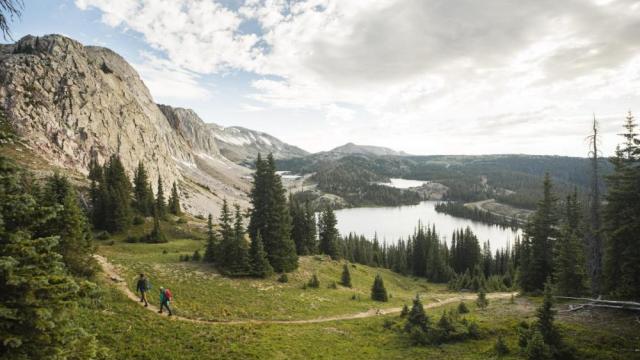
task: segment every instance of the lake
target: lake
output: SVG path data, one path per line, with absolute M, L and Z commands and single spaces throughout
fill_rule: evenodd
M 335 211 L 339 233 L 345 235 L 352 232 L 372 239 L 376 232 L 379 240 L 394 243 L 401 237 L 405 239 L 412 234 L 419 221 L 426 225 L 435 225 L 437 232 L 440 236 L 441 241 L 445 239 L 450 246 L 451 233 L 457 229 L 469 226 L 479 239 L 481 245 L 489 239 L 492 251 L 505 247 L 508 243 L 513 244 L 516 236 L 522 232 L 520 230 L 516 231 L 456 217 L 434 211 L 437 201 L 424 201 L 417 205 L 385 207 L 368 207 L 345 209 Z
M 405 189 L 422 186 L 426 181 L 414 180 L 405 179 L 397 178 L 389 178 L 390 182 L 388 183 L 380 183 L 378 184 L 396 188 Z

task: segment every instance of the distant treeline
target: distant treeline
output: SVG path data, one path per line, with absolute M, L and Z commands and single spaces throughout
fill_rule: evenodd
M 451 246 L 441 240 L 434 226 L 430 227 L 419 224 L 414 233 L 406 240 L 400 239 L 394 245 L 380 244 L 377 238 L 370 240 L 361 235 L 351 234 L 338 239 L 340 255 L 351 262 L 372 266 L 386 268 L 401 274 L 425 278 L 432 282 L 447 283 L 452 290 L 470 289 L 475 291 L 482 289 L 497 291 L 507 290 L 513 287 L 518 256 L 519 240 L 515 241 L 514 246 L 492 252 L 488 242 L 481 247 L 477 237 L 469 228 L 453 231 Z
M 496 215 L 486 210 L 475 207 L 468 207 L 463 204 L 465 203 L 448 201 L 449 202 L 440 202 L 436 204 L 435 209 L 436 211 L 458 217 L 480 222 L 491 225 L 495 225 L 505 229 L 509 228 L 515 230 L 520 227 L 517 219 Z
M 446 200 L 469 202 L 494 198 L 500 202 L 524 209 L 534 209 L 538 200 L 543 197 L 539 184 L 543 181 L 544 173 L 549 172 L 554 182 L 556 191 L 562 197 L 570 195 L 577 186 L 579 193 L 585 193 L 590 181 L 589 172 L 589 159 L 572 157 L 519 155 L 453 156 L 392 156 L 350 155 L 337 158 L 322 154 L 314 154 L 306 157 L 278 161 L 277 165 L 280 170 L 286 170 L 298 173 L 314 173 L 312 180 L 317 181 L 321 190 L 344 197 L 354 206 L 412 204 L 419 200 L 419 196 L 412 191 L 404 191 L 372 184 L 392 177 L 436 182 L 446 185 L 449 189 L 446 195 Z M 612 172 L 612 165 L 603 158 L 600 162 L 600 174 L 604 176 Z

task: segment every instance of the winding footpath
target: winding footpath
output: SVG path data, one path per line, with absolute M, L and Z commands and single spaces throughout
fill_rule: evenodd
M 130 290 L 127 285 L 125 280 L 119 275 L 114 265 L 109 262 L 106 258 L 100 255 L 93 255 L 100 265 L 107 279 L 115 285 L 115 287 L 130 299 L 146 309 L 153 312 L 159 316 L 163 316 L 175 321 L 182 321 L 199 324 L 233 324 L 237 325 L 242 324 L 309 324 L 358 319 L 390 314 L 400 313 L 403 308 L 399 307 L 382 309 L 373 309 L 363 312 L 302 320 L 258 320 L 254 319 L 238 320 L 207 320 L 188 318 L 175 315 L 171 317 L 158 313 L 159 309 L 155 306 L 151 304 L 145 308 L 140 301 L 140 297 Z M 466 294 L 445 299 L 434 303 L 424 304 L 425 309 L 435 308 L 441 306 L 466 300 L 476 300 L 476 294 Z M 492 299 L 505 299 L 518 294 L 509 292 L 510 293 L 493 293 L 487 294 L 487 298 Z

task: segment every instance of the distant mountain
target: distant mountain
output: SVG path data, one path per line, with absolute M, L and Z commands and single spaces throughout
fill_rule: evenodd
M 350 142 L 344 145 L 337 147 L 333 149 L 328 152 L 329 153 L 340 155 L 348 155 L 359 154 L 363 155 L 386 156 L 404 156 L 409 155 L 402 151 L 397 151 L 389 148 L 376 146 L 366 145 L 358 145 Z
M 310 155 L 306 151 L 295 146 L 287 144 L 276 138 L 266 133 L 236 126 L 228 127 L 224 127 L 211 123 L 207 125 L 215 134 L 215 141 L 221 154 L 228 159 L 238 163 L 249 163 L 256 159 L 260 152 L 264 157 L 270 153 L 277 159 L 282 159 L 300 157 Z

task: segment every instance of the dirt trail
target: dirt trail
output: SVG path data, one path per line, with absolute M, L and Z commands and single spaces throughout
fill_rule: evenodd
M 159 309 L 150 303 L 146 309 L 155 313 L 160 316 L 165 316 L 172 320 L 183 321 L 200 324 L 308 324 L 329 322 L 365 318 L 401 312 L 402 308 L 400 307 L 380 309 L 371 309 L 364 312 L 302 320 L 255 320 L 251 319 L 243 320 L 207 320 L 188 318 L 174 315 L 170 317 L 158 313 Z M 101 266 L 106 277 L 110 281 L 123 293 L 129 298 L 142 306 L 138 295 L 131 291 L 128 287 L 125 280 L 119 275 L 115 267 L 104 257 L 100 255 L 93 255 Z M 434 303 L 424 304 L 425 309 L 433 308 L 465 300 L 476 300 L 477 294 L 467 294 L 445 299 Z M 490 299 L 501 299 L 508 298 L 518 293 L 491 293 L 486 295 Z

